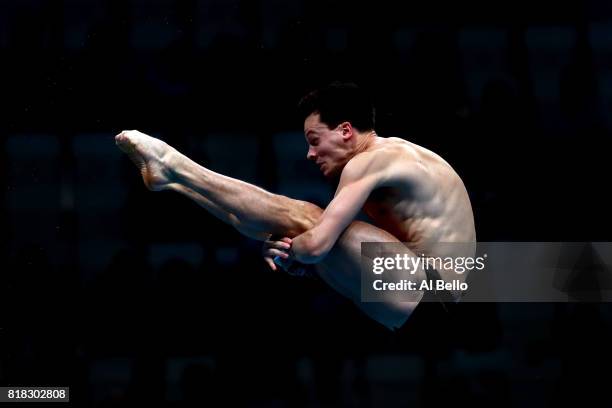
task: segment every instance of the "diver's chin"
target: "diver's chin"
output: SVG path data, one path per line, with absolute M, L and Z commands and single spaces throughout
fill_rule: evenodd
M 333 169 L 326 169 L 321 171 L 324 178 L 331 182 L 335 182 L 339 181 L 341 173 L 342 172 L 331 170 Z

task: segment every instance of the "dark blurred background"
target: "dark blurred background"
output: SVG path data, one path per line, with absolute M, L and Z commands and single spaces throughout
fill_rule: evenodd
M 305 91 L 333 80 L 353 80 L 370 92 L 377 105 L 379 135 L 404 138 L 440 153 L 462 175 L 471 196 L 479 241 L 610 241 L 609 152 L 612 124 L 612 2 L 594 2 L 401 2 L 382 0 L 371 2 L 283 0 L 87 1 L 0 1 L 1 174 L 0 385 L 70 386 L 73 404 L 86 405 L 164 401 L 173 405 L 310 406 L 432 406 L 444 403 L 477 406 L 557 406 L 606 396 L 609 363 L 611 308 L 606 304 L 461 304 L 451 322 L 428 314 L 401 339 L 362 315 L 348 302 L 320 282 L 269 272 L 259 256 L 260 244 L 244 238 L 182 196 L 147 191 L 133 165 L 115 149 L 113 136 L 123 129 L 136 129 L 161 138 L 211 169 L 287 195 L 325 205 L 333 191 L 305 159 L 306 147 L 294 106 Z

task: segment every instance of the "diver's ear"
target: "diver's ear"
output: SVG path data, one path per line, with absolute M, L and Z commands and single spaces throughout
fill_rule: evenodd
M 338 126 L 344 140 L 349 140 L 354 134 L 354 129 L 351 124 L 350 122 L 343 122 Z

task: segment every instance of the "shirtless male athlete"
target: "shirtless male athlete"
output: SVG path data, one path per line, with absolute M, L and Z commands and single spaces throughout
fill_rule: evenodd
M 307 158 L 317 164 L 324 175 L 338 183 L 334 198 L 324 210 L 311 203 L 273 194 L 251 184 L 216 173 L 199 165 L 164 142 L 137 131 L 123 131 L 115 137 L 118 147 L 128 155 L 140 170 L 145 184 L 151 191 L 172 190 L 186 195 L 217 217 L 248 237 L 264 241 L 264 254 L 270 267 L 276 269 L 271 258 L 278 256 L 285 260 L 314 265 L 316 274 L 334 289 L 351 300 L 367 315 L 390 329 L 400 328 L 418 305 L 418 300 L 407 302 L 389 291 L 382 302 L 361 302 L 361 242 L 404 242 L 404 253 L 410 256 L 449 256 L 448 250 L 436 245 L 441 242 L 476 242 L 474 220 L 469 197 L 462 181 L 449 164 L 433 152 L 402 139 L 379 137 L 374 130 L 374 108 L 359 88 L 352 84 L 335 83 L 306 95 L 300 103 L 308 149 Z M 362 208 L 374 225 L 354 219 Z M 439 275 L 446 280 L 458 278 L 454 271 L 440 270 Z M 426 279 L 424 271 L 418 271 L 420 277 Z M 271 236 L 287 238 L 271 240 Z

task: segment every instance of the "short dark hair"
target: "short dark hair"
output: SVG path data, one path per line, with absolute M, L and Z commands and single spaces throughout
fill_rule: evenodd
M 375 123 L 375 109 L 368 95 L 360 88 L 356 84 L 348 82 L 334 82 L 326 86 L 312 91 L 303 97 L 299 103 L 298 108 L 300 119 L 305 120 L 310 114 L 317 113 L 320 115 L 320 121 L 332 129 L 336 127 L 342 122 L 347 121 L 351 123 L 353 127 L 361 131 L 369 131 L 374 129 Z

